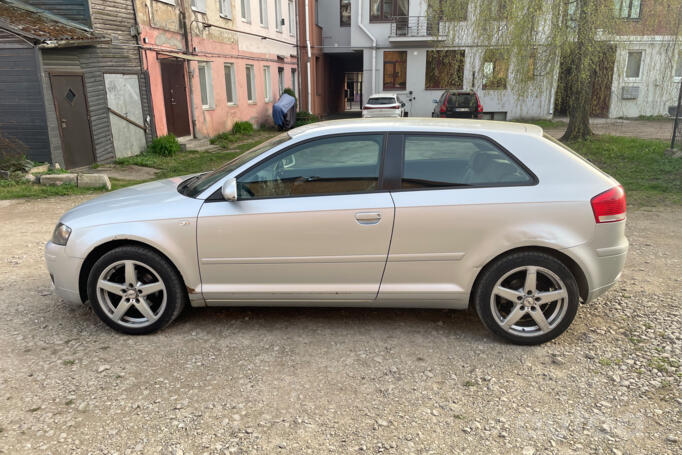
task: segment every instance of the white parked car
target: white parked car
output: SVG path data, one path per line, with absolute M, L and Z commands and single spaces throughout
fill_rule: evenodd
M 362 112 L 362 117 L 365 118 L 388 117 L 403 117 L 407 116 L 405 110 L 405 104 L 398 95 L 387 93 L 379 93 L 371 96 L 363 107 Z
M 288 131 L 247 152 L 214 171 L 185 178 L 173 178 L 122 189 L 83 203 L 64 214 L 46 247 L 47 265 L 58 295 L 71 302 L 88 301 L 101 319 L 116 330 L 132 334 L 150 333 L 171 323 L 189 301 L 193 307 L 254 305 L 400 307 L 465 309 L 474 306 L 484 324 L 495 333 L 519 344 L 536 344 L 551 340 L 569 328 L 581 302 L 588 303 L 611 287 L 621 274 L 629 245 L 625 236 L 626 196 L 619 183 L 533 125 L 467 120 L 423 119 L 322 121 Z

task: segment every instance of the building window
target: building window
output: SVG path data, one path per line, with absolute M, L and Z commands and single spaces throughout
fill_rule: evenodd
M 315 0 L 314 5 L 315 24 L 319 26 L 320 25 L 319 20 L 319 0 Z
M 639 19 L 641 11 L 641 0 L 614 0 L 615 13 L 618 18 L 627 19 Z
M 384 65 L 383 69 L 384 73 L 383 80 L 383 90 L 406 90 L 406 75 L 407 53 L 406 51 L 384 51 Z
M 289 25 L 288 23 L 289 34 L 293 36 L 294 34 L 295 36 L 295 19 L 296 15 L 295 10 L 295 5 L 293 0 L 289 0 L 288 3 L 288 17 Z
M 225 83 L 226 91 L 226 100 L 229 105 L 237 105 L 236 88 L 235 71 L 234 64 L 230 63 L 226 63 L 224 66 Z
M 340 0 L 340 26 L 344 27 L 345 26 L 351 26 L 351 0 Z
M 409 4 L 409 0 L 370 0 L 370 22 L 382 22 L 391 21 L 394 16 L 408 16 Z
M 212 79 L 211 64 L 202 62 L 198 66 L 198 70 L 202 107 L 205 109 L 210 109 L 214 107 L 213 92 Z
M 278 95 L 281 96 L 285 88 L 284 75 L 284 68 L 280 67 L 278 69 L 278 88 L 279 92 Z
M 228 19 L 232 19 L 231 0 L 219 0 L 219 12 L 221 16 Z
M 297 80 L 296 69 L 291 68 L 291 78 L 292 88 L 296 96 L 297 98 L 298 96 L 298 84 Z
M 192 10 L 203 13 L 206 13 L 206 0 L 191 0 L 191 6 Z
M 463 89 L 465 53 L 465 50 L 428 50 L 426 56 L 426 62 L 425 85 L 426 89 Z
M 263 69 L 264 86 L 264 90 L 265 102 L 269 102 L 272 101 L 272 97 L 271 86 L 272 84 L 270 72 L 270 66 L 264 66 Z
M 626 65 L 625 78 L 630 79 L 636 79 L 640 78 L 643 55 L 643 51 L 630 51 L 628 53 Z
M 316 95 L 321 97 L 322 93 L 323 77 L 322 62 L 320 57 L 315 57 L 315 77 Z
M 484 54 L 483 65 L 483 83 L 482 88 L 485 90 L 497 90 L 506 89 L 508 75 L 509 63 L 501 51 L 497 49 L 487 49 Z
M 675 68 L 674 77 L 678 79 L 682 78 L 682 50 L 679 50 L 677 60 Z
M 268 17 L 267 4 L 267 0 L 259 0 L 259 15 L 260 25 L 264 27 L 268 27 Z
M 251 22 L 251 15 L 250 0 L 240 0 L 241 2 L 241 17 L 243 21 L 247 22 Z
M 249 103 L 256 103 L 255 77 L 254 66 L 252 65 L 246 65 L 245 74 L 246 74 L 247 94 L 247 98 Z
M 281 0 L 275 0 L 276 26 L 276 31 L 281 32 L 282 32 L 282 21 L 283 23 L 282 7 Z

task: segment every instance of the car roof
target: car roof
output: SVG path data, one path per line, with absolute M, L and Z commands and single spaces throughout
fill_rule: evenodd
M 452 132 L 478 134 L 497 132 L 508 133 L 527 134 L 542 136 L 543 132 L 542 128 L 536 125 L 501 121 L 440 118 L 427 118 L 410 117 L 406 118 L 377 118 L 332 120 L 308 124 L 288 131 L 292 138 L 303 136 L 315 136 L 329 134 L 338 134 L 348 132 L 365 132 L 369 130 L 380 131 L 439 132 Z
M 370 96 L 369 98 L 388 97 L 392 97 L 394 98 L 398 96 L 397 94 L 393 93 L 378 93 Z

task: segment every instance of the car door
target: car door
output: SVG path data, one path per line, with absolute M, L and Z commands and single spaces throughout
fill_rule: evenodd
M 329 300 L 342 301 L 370 301 L 376 298 L 387 256 L 392 230 L 394 208 L 390 194 L 380 188 L 380 169 L 385 139 L 383 133 L 327 136 L 296 144 L 262 161 L 237 177 L 238 199 L 231 202 L 223 200 L 205 203 L 199 214 L 197 237 L 203 295 L 209 304 L 230 301 L 285 301 L 290 304 Z
M 407 134 L 390 136 L 390 144 L 403 144 L 390 148 L 397 151 L 385 167 L 391 175 L 385 175 L 386 181 L 394 181 L 392 195 L 396 209 L 392 241 L 379 296 L 379 303 L 420 300 L 430 307 L 436 302 L 443 302 L 444 306 L 456 306 L 457 302 L 465 304 L 476 261 L 474 252 L 483 244 L 499 241 L 495 236 L 501 223 L 508 225 L 518 219 L 520 202 L 528 199 L 528 191 L 536 181 L 534 175 L 492 140 L 476 135 L 436 134 Z

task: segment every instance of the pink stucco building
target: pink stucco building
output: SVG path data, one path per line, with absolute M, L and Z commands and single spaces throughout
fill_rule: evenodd
M 210 137 L 230 129 L 235 121 L 248 120 L 256 126 L 272 123 L 272 104 L 277 100 L 285 87 L 297 90 L 296 41 L 296 9 L 294 0 L 135 0 L 143 65 L 149 75 L 149 84 L 153 110 L 153 122 L 158 136 L 172 133 L 178 136 Z

